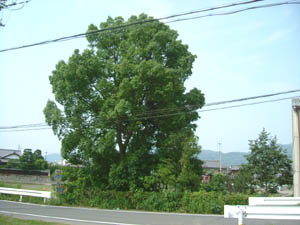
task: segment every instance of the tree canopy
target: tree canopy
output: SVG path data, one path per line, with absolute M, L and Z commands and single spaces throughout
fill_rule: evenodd
M 42 154 L 41 150 L 38 149 L 33 152 L 32 153 L 32 149 L 24 149 L 22 156 L 19 159 L 19 163 L 17 164 L 19 168 L 27 170 L 41 170 L 46 169 L 48 168 L 48 164 L 47 162 L 42 155 Z
M 194 149 L 196 145 L 199 152 L 194 133 L 196 126 L 193 122 L 200 118 L 196 110 L 204 105 L 204 95 L 196 88 L 187 92 L 183 84 L 192 73 L 192 65 L 196 57 L 188 51 L 188 46 L 183 44 L 178 38 L 178 33 L 159 21 L 155 21 L 150 23 L 137 25 L 107 32 L 96 33 L 100 30 L 96 25 L 89 25 L 88 32 L 87 39 L 90 45 L 82 52 L 76 49 L 67 62 L 60 60 L 49 79 L 57 103 L 49 100 L 44 110 L 47 123 L 52 127 L 54 132 L 62 141 L 61 153 L 63 157 L 73 164 L 80 164 L 89 165 L 102 171 L 102 180 L 111 180 L 111 185 L 128 189 L 127 184 L 120 182 L 131 178 L 133 183 L 139 184 L 145 175 L 150 174 L 159 161 L 164 162 L 173 161 L 174 165 L 169 168 L 176 168 L 176 177 L 182 172 L 187 173 L 198 166 L 182 166 L 189 161 L 187 157 L 194 157 L 196 150 L 188 152 L 187 148 Z M 109 28 L 153 18 L 143 14 L 139 16 L 132 16 L 126 21 L 121 17 L 114 18 L 109 17 L 106 22 L 100 23 L 100 29 Z
M 286 154 L 285 155 L 282 148 L 277 142 L 276 137 L 272 137 L 264 128 L 263 131 L 259 135 L 258 139 L 249 141 L 249 144 L 251 152 L 250 154 L 246 156 L 248 163 L 247 167 L 249 172 L 251 173 L 255 183 L 265 190 L 266 193 L 272 192 L 276 192 L 278 185 L 291 184 L 292 180 L 291 161 Z

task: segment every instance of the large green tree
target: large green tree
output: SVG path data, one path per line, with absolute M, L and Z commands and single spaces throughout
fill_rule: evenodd
M 276 137 L 272 137 L 264 128 L 263 131 L 259 135 L 258 139 L 249 141 L 249 144 L 251 152 L 250 154 L 246 156 L 248 163 L 247 167 L 252 175 L 257 185 L 264 189 L 266 193 L 272 192 L 276 192 L 278 185 L 291 184 L 292 180 L 291 160 L 288 158 L 287 154 L 284 154 L 284 150 L 282 148 L 277 142 Z
M 184 82 L 192 73 L 192 65 L 196 56 L 188 52 L 188 46 L 183 44 L 178 38 L 178 33 L 159 21 L 154 21 L 150 23 L 140 24 L 110 31 L 98 33 L 99 29 L 96 25 L 89 25 L 87 39 L 90 46 L 82 52 L 76 49 L 67 62 L 60 61 L 50 77 L 50 81 L 57 105 L 54 101 L 48 101 L 44 111 L 47 123 L 52 127 L 54 132 L 62 141 L 61 153 L 63 157 L 73 164 L 81 164 L 92 165 L 102 171 L 99 179 L 111 180 L 113 185 L 129 188 L 125 181 L 130 174 L 135 174 L 133 178 L 137 184 L 145 174 L 149 174 L 153 169 L 152 165 L 160 160 L 159 155 L 174 158 L 179 162 L 182 150 L 170 145 L 176 138 L 185 134 L 192 138 L 196 126 L 193 122 L 199 118 L 198 113 L 194 111 L 204 106 L 204 96 L 199 90 L 195 88 L 187 92 L 184 86 Z M 113 18 L 109 17 L 106 22 L 100 23 L 100 29 L 104 29 L 143 21 L 151 18 L 144 14 L 133 16 L 126 21 L 121 17 Z M 116 182 L 120 177 L 124 182 Z

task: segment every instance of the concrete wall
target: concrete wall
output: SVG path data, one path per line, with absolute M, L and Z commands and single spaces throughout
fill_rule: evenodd
M 0 181 L 5 182 L 15 183 L 32 184 L 40 184 L 51 183 L 51 180 L 50 176 L 45 176 L 29 175 L 11 174 L 0 174 Z

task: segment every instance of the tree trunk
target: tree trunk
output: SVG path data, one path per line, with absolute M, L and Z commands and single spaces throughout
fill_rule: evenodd
M 125 139 L 123 144 L 122 139 L 122 130 L 120 125 L 118 125 L 117 128 L 117 141 L 121 157 L 121 159 L 124 159 L 126 154 L 126 150 L 128 146 L 128 145 L 133 133 L 132 131 L 129 131 L 126 136 L 126 139 Z

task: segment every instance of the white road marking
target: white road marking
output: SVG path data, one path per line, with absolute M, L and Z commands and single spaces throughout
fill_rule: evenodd
M 9 214 L 18 215 L 27 216 L 43 218 L 54 219 L 58 220 L 62 220 L 78 222 L 93 223 L 98 224 L 102 224 L 119 225 L 138 225 L 136 224 L 130 224 L 114 222 L 95 221 L 89 220 L 73 219 L 71 218 L 57 217 L 41 215 L 31 214 L 15 212 L 5 211 L 0 211 L 0 213 Z
M 147 214 L 166 215 L 171 215 L 186 216 L 205 217 L 224 217 L 224 215 L 206 214 L 199 214 L 181 213 L 163 212 L 153 212 L 147 211 L 121 210 L 113 210 L 105 209 L 93 208 L 75 207 L 62 206 L 48 205 L 35 204 L 31 203 L 22 202 L 18 202 L 6 200 L 0 200 L 0 201 L 9 202 L 18 204 L 31 205 L 45 207 L 60 208 L 79 209 L 95 211 L 113 212 L 116 213 L 123 213 L 142 214 Z

